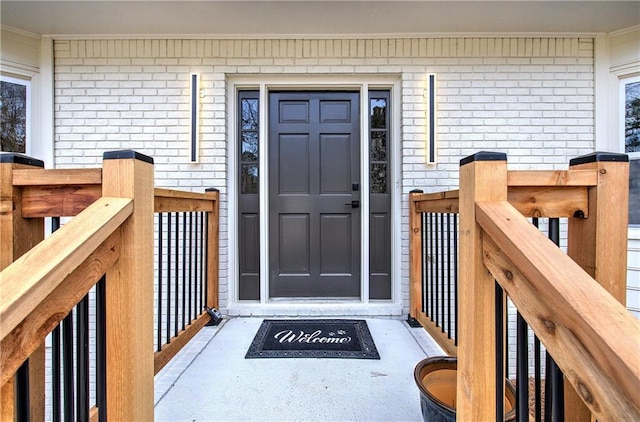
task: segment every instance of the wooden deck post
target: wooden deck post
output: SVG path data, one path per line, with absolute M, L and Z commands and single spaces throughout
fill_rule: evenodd
M 218 309 L 219 307 L 219 216 L 219 204 L 220 198 L 219 190 L 215 188 L 209 188 L 205 190 L 206 196 L 214 200 L 213 211 L 208 216 L 208 224 L 207 233 L 208 231 L 207 248 L 208 253 L 207 260 L 207 297 L 205 298 L 207 307 Z
M 105 152 L 103 159 L 103 196 L 132 198 L 134 202 L 134 212 L 122 226 L 122 247 L 119 261 L 106 273 L 106 321 L 107 401 L 106 420 L 129 421 L 153 421 L 154 399 L 154 347 L 153 343 L 154 273 L 153 253 L 154 241 L 154 198 L 153 159 L 133 151 Z
M 483 264 L 481 231 L 476 222 L 475 209 L 476 202 L 491 201 L 507 201 L 507 162 L 505 153 L 480 152 L 460 160 L 460 193 L 459 197 L 460 221 L 459 288 L 459 306 L 457 382 L 457 421 L 496 421 L 496 348 L 495 301 L 495 280 Z
M 410 231 L 409 248 L 410 278 L 410 307 L 408 320 L 411 325 L 419 325 L 416 320 L 418 315 L 422 310 L 422 250 L 422 230 L 421 226 L 422 218 L 422 214 L 416 211 L 416 203 L 412 200 L 415 195 L 423 193 L 423 191 L 416 189 L 409 192 L 409 227 Z
M 44 219 L 40 218 L 26 219 L 22 217 L 22 190 L 13 186 L 13 170 L 43 168 L 45 164 L 41 161 L 21 154 L 11 153 L 9 154 L 0 154 L 0 270 L 4 269 L 37 244 L 44 239 Z M 45 347 L 43 342 L 41 347 L 29 357 L 29 374 L 30 412 L 29 419 L 33 421 L 44 421 L 45 391 Z M 15 416 L 15 377 L 1 388 L 0 394 L 1 400 L 0 420 L 5 421 L 13 420 Z
M 568 255 L 622 304 L 626 304 L 626 281 L 627 273 L 629 169 L 628 155 L 597 152 L 572 159 L 570 163 L 570 170 L 596 170 L 598 174 L 598 184 L 594 187 L 589 188 L 587 218 L 570 218 L 568 225 Z M 591 413 L 570 384 L 565 382 L 565 415 L 571 415 L 571 421 L 592 421 Z

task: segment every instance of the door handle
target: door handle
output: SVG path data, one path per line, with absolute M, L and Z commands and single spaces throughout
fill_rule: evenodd
M 344 204 L 346 205 L 350 205 L 353 208 L 359 208 L 360 204 L 359 200 L 354 200 L 349 203 Z

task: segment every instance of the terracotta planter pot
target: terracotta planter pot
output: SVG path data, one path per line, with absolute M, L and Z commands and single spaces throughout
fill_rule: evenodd
M 425 422 L 455 422 L 456 418 L 457 359 L 454 357 L 430 357 L 419 362 L 416 366 L 414 372 L 414 379 L 420 391 L 422 415 Z M 515 421 L 515 389 L 509 381 L 505 379 L 505 421 Z

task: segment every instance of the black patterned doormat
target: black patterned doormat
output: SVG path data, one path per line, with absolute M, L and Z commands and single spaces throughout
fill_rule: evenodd
M 312 319 L 296 320 L 264 320 L 255 337 L 247 353 L 245 358 L 344 358 L 367 359 L 380 359 L 378 352 L 365 320 L 323 319 Z

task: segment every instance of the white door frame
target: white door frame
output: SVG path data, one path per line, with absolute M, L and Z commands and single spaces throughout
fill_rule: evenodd
M 272 315 L 296 313 L 302 315 L 343 315 L 354 314 L 377 315 L 402 315 L 400 264 L 401 231 L 400 134 L 400 75 L 352 75 L 335 77 L 319 75 L 227 75 L 228 133 L 229 192 L 235 193 L 228 196 L 229 226 L 236 228 L 229 231 L 229 296 L 228 313 L 243 315 Z M 272 299 L 268 297 L 268 179 L 263 176 L 268 175 L 268 95 L 270 90 L 355 90 L 360 92 L 361 116 L 361 192 L 368 192 L 361 199 L 361 224 L 362 228 L 361 245 L 361 296 L 359 300 L 285 299 Z M 391 189 L 392 239 L 392 272 L 392 300 L 369 300 L 369 230 L 369 163 L 368 144 L 369 118 L 368 92 L 373 89 L 387 89 L 391 91 L 392 124 L 391 177 L 389 185 Z M 238 301 L 238 235 L 237 198 L 235 194 L 238 190 L 237 170 L 237 92 L 245 90 L 259 90 L 260 145 L 259 150 L 260 188 L 260 301 Z

